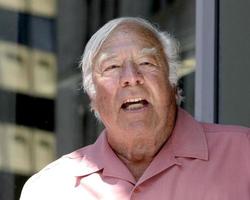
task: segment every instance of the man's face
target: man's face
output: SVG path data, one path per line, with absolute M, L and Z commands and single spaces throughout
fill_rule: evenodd
M 130 145 L 138 145 L 142 142 L 141 147 L 149 142 L 153 144 L 163 142 L 169 136 L 167 130 L 173 123 L 176 109 L 175 96 L 175 90 L 172 88 L 168 79 L 168 65 L 161 46 L 157 39 L 153 35 L 152 33 L 137 25 L 133 24 L 124 24 L 117 27 L 103 44 L 95 60 L 93 72 L 93 78 L 96 90 L 96 95 L 91 104 L 98 113 L 108 132 L 108 139 L 112 147 L 125 144 Z

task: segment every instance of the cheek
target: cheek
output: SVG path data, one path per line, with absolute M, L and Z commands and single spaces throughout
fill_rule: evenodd
M 158 98 L 159 103 L 164 104 L 168 104 L 169 101 L 172 101 L 173 91 L 173 89 L 169 82 L 166 78 L 161 76 L 162 77 L 157 77 L 152 84 L 154 88 L 153 89 L 154 95 L 155 93 L 156 98 Z
M 100 77 L 98 81 L 95 81 L 96 89 L 96 91 L 102 93 L 104 91 L 106 93 L 110 93 L 110 96 L 114 90 L 118 87 L 119 82 L 117 78 L 112 78 L 102 77 L 101 79 Z
M 168 88 L 169 83 L 170 84 L 166 77 L 162 74 L 164 73 L 152 73 L 149 75 L 145 76 L 147 80 L 152 86 L 153 87 L 157 88 L 157 91 L 155 92 L 159 91 L 164 90 L 162 89 Z
M 110 97 L 110 93 L 108 89 L 107 91 L 105 87 L 99 87 L 98 89 L 97 87 L 96 96 L 96 107 L 99 109 L 105 109 L 105 107 L 109 107 L 110 105 L 109 106 Z
M 95 108 L 101 111 L 108 112 L 106 111 L 111 109 L 114 104 L 111 102 L 114 100 L 116 93 L 116 86 L 114 81 L 101 81 L 100 83 L 99 81 L 97 85 L 96 83 L 96 93 Z
M 95 100 L 93 101 L 93 105 L 94 109 L 98 112 L 102 120 L 104 119 L 102 118 L 106 118 L 109 113 L 109 112 L 111 105 L 109 101 L 109 100 L 108 96 L 103 94 L 97 93 Z

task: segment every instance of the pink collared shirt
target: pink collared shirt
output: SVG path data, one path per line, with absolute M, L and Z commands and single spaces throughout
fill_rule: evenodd
M 176 125 L 172 135 L 164 146 L 154 159 L 137 183 L 124 164 L 120 161 L 107 142 L 105 130 L 101 135 L 96 142 L 96 143 L 64 156 L 46 167 L 41 171 L 32 177 L 24 186 L 20 200 L 95 200 L 99 199 L 114 200 L 127 200 L 131 199 L 142 200 L 151 200 L 155 199 L 160 200 L 250 200 L 250 129 L 242 127 L 217 125 L 201 123 L 194 120 L 191 116 L 181 109 L 179 109 Z

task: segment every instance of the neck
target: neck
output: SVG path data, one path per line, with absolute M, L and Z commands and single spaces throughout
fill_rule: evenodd
M 127 167 L 134 177 L 137 182 L 139 179 L 143 174 L 152 161 L 153 159 L 153 157 L 150 157 L 139 160 L 135 159 L 132 159 L 130 160 L 123 156 L 119 154 L 117 154 L 120 159 Z
M 134 177 L 136 181 L 138 181 L 155 157 L 161 149 L 164 144 L 167 141 L 162 139 L 163 143 L 162 142 L 160 146 L 155 146 L 151 144 L 143 143 L 138 147 L 144 147 L 142 148 L 135 148 L 135 145 L 132 145 L 132 147 L 126 146 L 126 151 L 115 151 L 120 160 L 125 164 L 131 173 Z M 139 141 L 136 142 L 139 143 Z
M 158 136 L 157 141 L 153 140 L 147 141 L 148 140 L 143 140 L 143 138 L 139 138 L 131 143 L 121 143 L 111 146 L 114 151 L 119 158 L 127 167 L 131 173 L 134 177 L 136 181 L 138 181 L 150 164 L 154 158 L 158 153 L 167 140 L 169 136 L 169 135 L 166 137 L 159 137 Z M 115 143 L 109 142 L 110 144 L 114 144 Z
M 176 114 L 176 107 L 173 107 L 172 115 L 167 116 L 168 121 L 159 126 L 153 130 L 144 128 L 140 130 L 135 131 L 134 129 L 130 131 L 127 130 L 117 134 L 117 129 L 115 132 L 109 131 L 107 135 L 108 142 L 114 151 L 120 159 L 127 167 L 130 171 L 136 180 L 139 180 L 154 158 L 158 153 L 162 147 L 166 142 L 170 136 L 174 127 Z

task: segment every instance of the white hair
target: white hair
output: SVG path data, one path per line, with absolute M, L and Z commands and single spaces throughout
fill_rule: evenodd
M 177 75 L 177 69 L 179 64 L 178 61 L 178 47 L 177 43 L 174 38 L 171 37 L 169 33 L 160 31 L 148 21 L 144 19 L 135 17 L 123 17 L 115 19 L 108 22 L 93 35 L 88 42 L 85 48 L 81 61 L 80 65 L 82 69 L 83 87 L 85 91 L 91 99 L 95 97 L 95 87 L 93 81 L 92 73 L 93 65 L 93 61 L 98 53 L 102 45 L 112 32 L 117 26 L 127 22 L 135 23 L 151 31 L 161 44 L 164 50 L 165 55 L 169 66 L 169 81 L 173 87 L 177 87 L 178 78 Z M 177 103 L 180 103 L 181 98 L 179 90 L 176 95 Z

